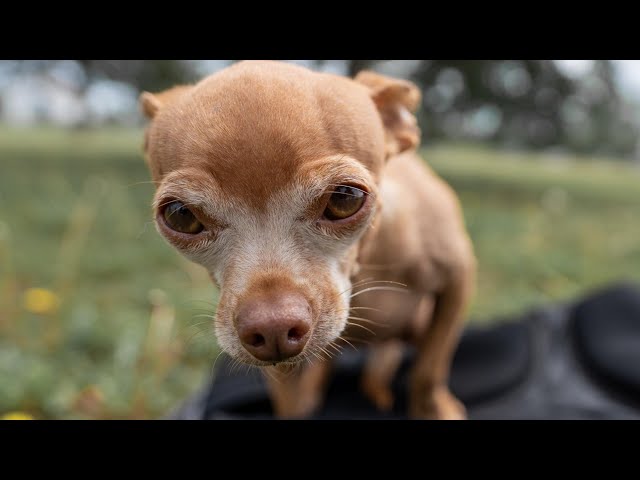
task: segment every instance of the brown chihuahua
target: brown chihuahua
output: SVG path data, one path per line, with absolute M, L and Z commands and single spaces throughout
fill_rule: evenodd
M 462 328 L 465 310 L 474 289 L 475 259 L 456 196 L 451 189 L 426 166 L 415 151 L 421 139 L 414 115 L 422 95 L 413 83 L 363 71 L 353 79 L 312 71 L 292 64 L 267 61 L 243 61 L 210 76 L 192 86 L 178 86 L 158 94 L 143 93 L 140 100 L 145 115 L 152 120 L 145 136 L 145 155 L 157 189 L 153 203 L 158 231 L 187 258 L 205 267 L 221 293 L 214 323 L 220 347 L 235 360 L 264 368 L 275 413 L 281 417 L 307 417 L 320 407 L 331 369 L 330 357 L 353 340 L 373 341 L 361 386 L 380 410 L 393 407 L 390 385 L 401 359 L 403 342 L 412 342 L 418 351 L 410 380 L 409 413 L 413 418 L 464 419 L 465 409 L 447 387 L 451 360 Z

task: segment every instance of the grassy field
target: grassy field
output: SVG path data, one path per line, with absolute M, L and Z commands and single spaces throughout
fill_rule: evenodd
M 201 386 L 210 374 L 217 351 L 207 315 L 215 311 L 216 293 L 204 271 L 182 259 L 154 231 L 149 207 L 153 189 L 141 153 L 141 132 L 121 130 L 78 132 L 43 129 L 34 131 L 0 128 L 0 414 L 23 412 L 37 418 L 153 418 L 163 414 Z M 470 322 L 484 322 L 540 304 L 570 299 L 599 285 L 623 278 L 640 279 L 640 169 L 609 161 L 501 153 L 474 147 L 442 146 L 425 149 L 425 159 L 459 191 L 480 265 L 477 295 L 470 314 Z

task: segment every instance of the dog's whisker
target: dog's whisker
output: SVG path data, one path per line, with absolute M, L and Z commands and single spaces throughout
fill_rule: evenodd
M 364 278 L 358 281 L 353 283 L 352 286 L 360 284 L 367 281 L 375 280 L 375 277 L 366 277 L 368 278 Z
M 140 240 L 143 234 L 144 235 L 145 234 L 149 225 L 153 225 L 154 223 L 154 221 L 152 220 L 150 221 L 144 222 L 143 227 L 139 233 L 136 237 L 136 240 Z
M 186 300 L 184 301 L 179 303 L 179 305 L 184 306 L 188 306 L 189 304 L 196 303 L 204 303 L 210 305 L 215 308 L 216 306 L 217 305 L 213 303 L 205 300 L 192 299 L 194 300 Z
M 348 325 L 356 326 L 357 327 L 361 328 L 366 331 L 374 335 L 374 336 L 377 335 L 375 332 L 367 327 L 364 326 L 357 323 L 351 322 L 349 322 Z
M 234 370 L 234 366 L 235 366 L 237 361 L 236 359 L 232 357 L 231 359 L 231 363 L 227 365 L 227 371 L 230 373 L 228 374 L 233 374 Z
M 383 280 L 374 280 L 374 281 L 370 283 L 388 283 L 398 285 L 406 288 L 409 286 L 406 284 L 404 284 L 400 282 L 395 281 Z
M 216 313 L 205 312 L 203 313 L 192 313 L 191 318 L 191 320 L 198 318 L 208 318 L 214 320 L 215 320 L 217 316 Z
M 237 373 L 242 374 L 243 372 L 243 368 L 245 367 L 245 363 L 241 361 L 238 361 L 237 363 L 237 367 L 236 369 Z
M 189 346 L 191 342 L 198 334 L 203 334 L 205 337 L 211 334 L 211 338 L 216 337 L 212 329 L 205 329 L 199 328 L 203 325 L 211 326 L 213 322 L 210 320 L 206 320 L 190 325 L 185 329 L 188 331 L 194 329 L 197 331 L 189 337 L 187 341 L 187 346 Z M 192 317 L 193 318 L 200 317 L 204 317 L 215 320 L 216 316 L 215 315 L 211 316 L 203 314 L 199 314 Z
M 200 338 L 199 334 L 202 332 L 196 332 L 196 333 L 190 336 L 185 342 L 185 346 L 187 349 L 191 349 L 200 339 Z
M 365 279 L 364 279 L 354 283 L 348 288 L 341 292 L 336 296 L 340 297 L 343 294 L 347 292 L 357 286 L 362 286 L 363 283 L 367 281 L 370 281 L 374 279 L 374 277 L 369 278 Z
M 352 284 L 351 289 L 364 286 L 365 285 L 382 283 L 383 284 L 392 284 L 407 288 L 408 286 L 405 284 L 399 282 L 386 280 L 378 280 L 371 278 Z
M 214 308 L 210 308 L 200 307 L 190 306 L 191 310 L 197 312 L 201 312 L 212 313 L 212 315 L 215 311 L 215 306 Z
M 197 331 L 195 332 L 189 336 L 185 342 L 185 346 L 189 349 L 192 345 L 192 342 L 197 339 L 199 335 L 204 335 L 205 339 L 210 332 L 202 331 Z
M 323 353 L 324 352 L 327 356 L 329 360 L 330 359 L 333 358 L 333 354 L 327 350 L 327 349 L 323 347 L 319 347 Z
M 356 343 L 360 343 L 368 345 L 372 345 L 374 343 L 370 341 L 360 338 L 351 337 L 347 337 L 343 336 L 342 339 L 343 340 L 350 340 Z
M 240 370 L 242 363 L 238 360 L 236 359 L 232 367 L 232 373 L 238 372 Z
M 364 280 L 360 282 L 358 282 L 352 285 L 352 288 L 363 286 L 369 284 L 379 283 L 392 284 L 398 285 L 404 287 L 408 287 L 407 285 L 399 282 L 386 280 L 378 280 L 371 278 L 366 280 Z
M 361 321 L 368 323 L 377 327 L 386 328 L 390 327 L 389 326 L 389 325 L 384 323 L 378 322 L 368 319 L 360 317 L 350 316 L 349 315 L 348 319 L 351 319 Z
M 408 291 L 407 290 L 394 287 L 374 286 L 375 287 L 370 287 L 352 294 L 350 298 L 354 298 L 354 297 L 367 292 L 374 291 L 387 291 L 400 292 L 404 293 Z
M 375 280 L 375 277 L 367 277 L 356 282 L 352 283 L 351 288 L 362 284 L 366 282 Z
M 341 353 L 340 351 L 335 349 L 334 346 L 330 345 L 327 345 L 327 348 L 331 348 L 331 352 L 332 356 L 335 356 L 340 354 Z
M 213 332 L 213 328 L 209 328 L 214 325 L 214 323 L 216 316 L 212 317 L 206 316 L 204 317 L 208 319 L 207 320 L 201 321 L 196 322 L 187 326 L 186 329 L 192 329 L 196 328 L 201 330 Z M 196 319 L 192 316 L 192 320 Z M 205 327 L 203 330 L 203 326 Z
M 364 287 L 362 286 L 378 283 L 390 283 L 406 287 L 408 286 L 399 282 L 384 280 L 375 280 L 373 277 L 361 280 L 351 285 L 351 287 L 339 293 L 336 297 L 339 297 L 345 293 L 358 287 Z
M 197 328 L 203 325 L 209 325 L 213 322 L 208 321 L 203 321 L 192 324 L 186 327 L 187 331 L 189 329 Z
M 303 357 L 302 356 L 302 361 L 307 363 L 307 366 L 311 366 L 313 363 L 311 356 L 308 351 L 305 351 Z
M 220 357 L 224 352 L 223 350 L 220 350 L 214 361 L 210 370 L 210 378 L 214 378 L 213 377 L 215 373 L 215 367 L 217 362 Z
M 215 319 L 215 314 L 195 314 L 197 315 L 193 315 L 192 318 L 207 317 L 205 318 Z M 204 321 L 203 323 L 205 323 Z
M 359 320 L 357 321 L 368 323 L 369 325 L 373 325 L 374 327 L 385 328 L 390 328 L 388 327 L 390 326 L 385 323 L 375 322 L 372 320 L 367 319 L 369 318 L 355 317 L 347 317 L 348 320 Z M 358 325 L 354 322 L 350 322 L 347 324 L 352 325 Z
M 342 336 L 337 337 L 341 340 L 345 341 L 348 344 L 356 351 L 358 351 L 356 347 L 346 338 L 347 337 Z

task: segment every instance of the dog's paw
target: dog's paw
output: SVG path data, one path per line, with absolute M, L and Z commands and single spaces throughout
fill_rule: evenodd
M 462 403 L 444 386 L 439 388 L 431 389 L 428 394 L 416 395 L 412 395 L 410 405 L 410 417 L 416 419 L 441 420 L 463 420 L 467 419 L 466 409 Z

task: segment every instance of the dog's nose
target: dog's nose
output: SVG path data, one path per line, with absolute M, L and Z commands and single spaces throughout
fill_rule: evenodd
M 311 309 L 309 303 L 302 295 L 297 293 L 282 292 L 268 296 L 263 296 L 249 300 L 242 305 L 236 316 L 236 328 L 241 342 L 246 350 L 259 360 L 271 362 L 277 362 L 298 355 L 304 348 L 307 342 L 312 322 Z

